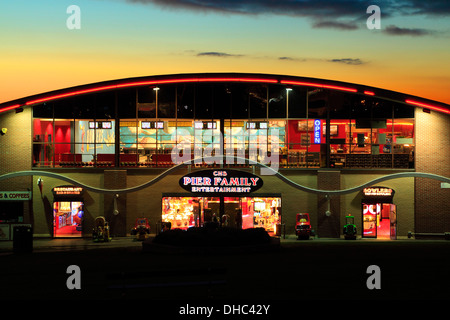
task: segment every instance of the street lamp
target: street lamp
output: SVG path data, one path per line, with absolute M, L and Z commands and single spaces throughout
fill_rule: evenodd
M 156 109 L 156 120 L 158 120 L 158 91 L 161 89 L 158 87 L 154 87 L 153 90 L 155 91 L 156 95 L 156 105 L 155 103 Z
M 155 124 L 157 123 L 158 119 L 158 92 L 160 88 L 158 87 L 154 87 L 153 89 L 155 92 L 156 96 L 155 105 L 156 111 L 156 115 Z M 156 139 L 155 143 L 156 151 L 155 151 L 157 155 L 158 153 L 158 149 L 159 147 L 158 142 L 158 129 L 156 129 Z M 156 166 L 158 166 L 158 156 L 156 155 Z
M 287 154 L 286 159 L 286 165 L 288 161 L 289 147 L 288 131 L 289 131 L 288 121 L 289 103 L 289 92 L 292 91 L 292 88 L 287 87 L 286 90 L 286 128 L 285 137 L 286 143 L 285 141 L 286 146 L 286 150 Z

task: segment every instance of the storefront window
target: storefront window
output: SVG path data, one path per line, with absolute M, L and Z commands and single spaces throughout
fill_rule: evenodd
M 324 123 L 323 121 L 319 119 L 319 129 L 315 128 L 315 119 L 300 119 L 296 120 L 289 120 L 288 132 L 289 150 L 282 150 L 282 163 L 286 162 L 286 165 L 290 167 L 297 167 L 304 168 L 308 167 L 315 168 L 320 166 L 321 158 L 321 143 L 325 142 L 323 133 Z M 318 133 L 320 141 L 316 140 Z M 286 151 L 288 152 L 288 156 L 286 158 Z
M 394 120 L 388 119 L 386 120 L 350 120 L 346 121 L 342 120 L 330 120 L 330 143 L 331 167 L 362 168 L 413 168 L 414 142 L 413 136 L 414 128 L 414 119 L 408 119 Z
M 393 147 L 394 167 L 399 168 L 414 168 L 414 153 L 415 149 L 414 134 L 414 119 L 395 119 L 393 123 L 392 142 Z
M 414 168 L 414 125 L 413 108 L 370 97 L 317 88 L 288 87 L 280 85 L 257 85 L 237 83 L 189 83 L 174 85 L 149 86 L 138 88 L 121 89 L 114 92 L 88 95 L 63 99 L 50 104 L 42 104 L 34 107 L 33 136 L 33 166 L 124 166 L 165 167 L 174 165 L 172 152 L 177 144 L 189 145 L 191 157 L 215 157 L 224 151 L 226 163 L 243 165 L 234 156 L 261 162 L 263 155 L 274 151 L 272 145 L 277 147 L 280 168 L 308 168 L 331 167 L 356 168 Z M 213 165 L 212 161 L 203 165 Z
M 191 84 L 181 84 L 177 86 L 176 92 L 177 96 L 176 102 L 177 100 L 177 112 L 176 116 L 180 119 L 194 119 L 195 99 L 195 86 Z
M 281 224 L 281 197 L 223 197 L 222 199 L 218 197 L 162 197 L 162 222 L 170 223 L 172 229 L 181 229 L 185 230 L 191 227 L 198 227 L 202 226 L 206 223 L 215 222 L 222 226 L 232 227 L 245 229 L 252 228 L 263 228 L 269 232 L 275 232 L 277 224 Z
M 286 97 L 286 88 L 283 86 L 277 86 L 271 85 L 273 86 L 269 86 L 269 93 L 268 110 L 269 118 L 276 119 L 285 119 L 286 117 L 287 104 Z
M 53 140 L 53 128 L 54 124 L 53 119 L 33 119 L 33 166 L 53 166 L 53 153 L 54 149 L 52 138 Z

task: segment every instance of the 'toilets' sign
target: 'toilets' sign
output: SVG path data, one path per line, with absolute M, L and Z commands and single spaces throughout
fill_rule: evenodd
M 209 195 L 213 196 L 226 195 L 226 196 L 247 194 L 257 190 L 263 186 L 263 180 L 259 177 L 250 173 L 237 170 L 202 170 L 188 174 L 180 178 L 179 183 L 182 188 L 192 193 L 203 195 Z

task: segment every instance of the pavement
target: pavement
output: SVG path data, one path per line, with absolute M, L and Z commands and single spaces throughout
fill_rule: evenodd
M 341 305 L 351 301 L 376 302 L 396 301 L 398 308 L 402 302 L 427 301 L 426 306 L 433 301 L 450 300 L 450 295 L 447 291 L 450 286 L 450 240 L 420 240 L 407 238 L 393 241 L 362 239 L 353 240 L 314 238 L 307 240 L 297 240 L 294 234 L 279 238 L 279 250 L 261 251 L 222 252 L 196 253 L 144 252 L 142 241 L 137 241 L 132 237 L 116 237 L 109 242 L 97 243 L 88 238 L 62 239 L 34 239 L 32 253 L 14 253 L 12 241 L 0 241 L 0 301 L 84 301 L 77 304 L 77 308 L 99 300 L 112 309 L 124 302 L 127 307 L 135 301 L 144 301 L 150 311 L 165 307 L 171 316 L 176 316 L 181 307 L 189 303 L 195 306 L 210 304 L 255 304 L 270 303 L 279 316 L 280 312 L 295 311 L 300 303 L 318 302 L 324 304 L 336 301 Z M 81 288 L 70 288 L 71 275 L 70 266 L 77 266 L 81 271 Z M 371 287 L 370 282 L 379 283 L 380 287 Z
M 91 237 L 81 238 L 34 238 L 32 241 L 32 251 L 37 252 L 75 251 L 93 249 L 125 248 L 136 249 L 142 248 L 142 241 L 138 241 L 132 236 L 126 236 L 124 237 L 113 237 L 111 241 L 107 242 L 94 242 Z M 430 240 L 416 240 L 405 237 L 394 241 L 389 240 L 365 239 L 359 238 L 355 241 L 368 243 L 375 242 L 381 243 L 382 242 L 398 242 L 416 243 L 421 241 L 430 242 Z M 280 237 L 277 237 L 282 245 L 305 244 L 305 240 L 298 240 L 295 235 L 288 234 Z M 0 241 L 0 255 L 10 254 L 13 253 L 13 240 L 7 241 Z M 306 243 L 316 242 L 317 243 L 329 243 L 334 242 L 341 243 L 344 239 L 311 237 Z M 154 238 L 157 234 L 151 234 L 149 238 Z
M 93 249 L 118 248 L 142 248 L 142 241 L 137 241 L 132 237 L 115 237 L 109 242 L 95 242 L 90 238 L 34 238 L 32 241 L 32 252 L 45 252 L 68 251 L 75 251 Z M 3 255 L 13 253 L 13 247 L 14 245 L 12 240 L 8 241 L 0 241 L 0 255 Z

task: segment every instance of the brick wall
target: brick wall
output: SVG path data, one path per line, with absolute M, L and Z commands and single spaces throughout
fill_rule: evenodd
M 108 221 L 110 228 L 110 234 L 113 236 L 124 236 L 131 231 L 126 229 L 127 225 L 127 194 L 123 193 L 118 196 L 104 194 L 104 214 L 106 221 Z M 127 170 L 104 170 L 104 189 L 123 189 L 127 187 Z M 115 208 L 114 204 L 116 200 L 116 208 L 118 212 L 114 212 Z
M 25 108 L 23 112 L 19 113 L 11 111 L 1 115 L 0 120 L 0 129 L 7 128 L 7 133 L 0 136 L 0 175 L 7 173 L 31 169 L 31 145 L 32 141 L 31 132 L 31 108 Z M 21 177 L 0 181 L 0 190 L 5 191 L 11 190 L 14 191 L 25 191 L 30 188 L 31 181 L 31 177 Z
M 416 148 L 415 157 L 416 163 L 416 171 L 435 174 L 450 177 L 450 116 L 437 112 L 425 113 L 418 107 L 415 114 L 416 120 L 415 134 L 416 136 Z M 450 231 L 450 189 L 441 189 L 440 181 L 422 178 L 415 178 L 415 193 L 416 197 L 415 206 L 415 232 L 420 233 L 438 233 Z
M 319 195 L 318 198 L 318 204 L 317 215 L 318 219 L 317 223 L 318 225 L 317 236 L 322 237 L 339 238 L 341 233 L 340 218 L 340 196 L 330 197 L 330 215 L 325 214 L 328 210 L 328 201 L 325 196 Z M 325 171 L 319 170 L 317 174 L 317 188 L 321 190 L 340 190 L 341 181 L 340 183 L 341 176 L 340 171 Z
M 18 171 L 31 170 L 31 144 L 32 140 L 31 133 L 31 108 L 24 108 L 23 112 L 17 114 L 14 110 L 3 113 L 0 117 L 0 129 L 7 128 L 6 134 L 0 136 L 0 175 Z M 32 189 L 32 179 L 29 175 L 24 177 L 18 177 L 0 181 L 0 191 L 27 191 Z M 30 223 L 30 214 L 32 205 L 32 201 L 24 201 L 24 223 Z

